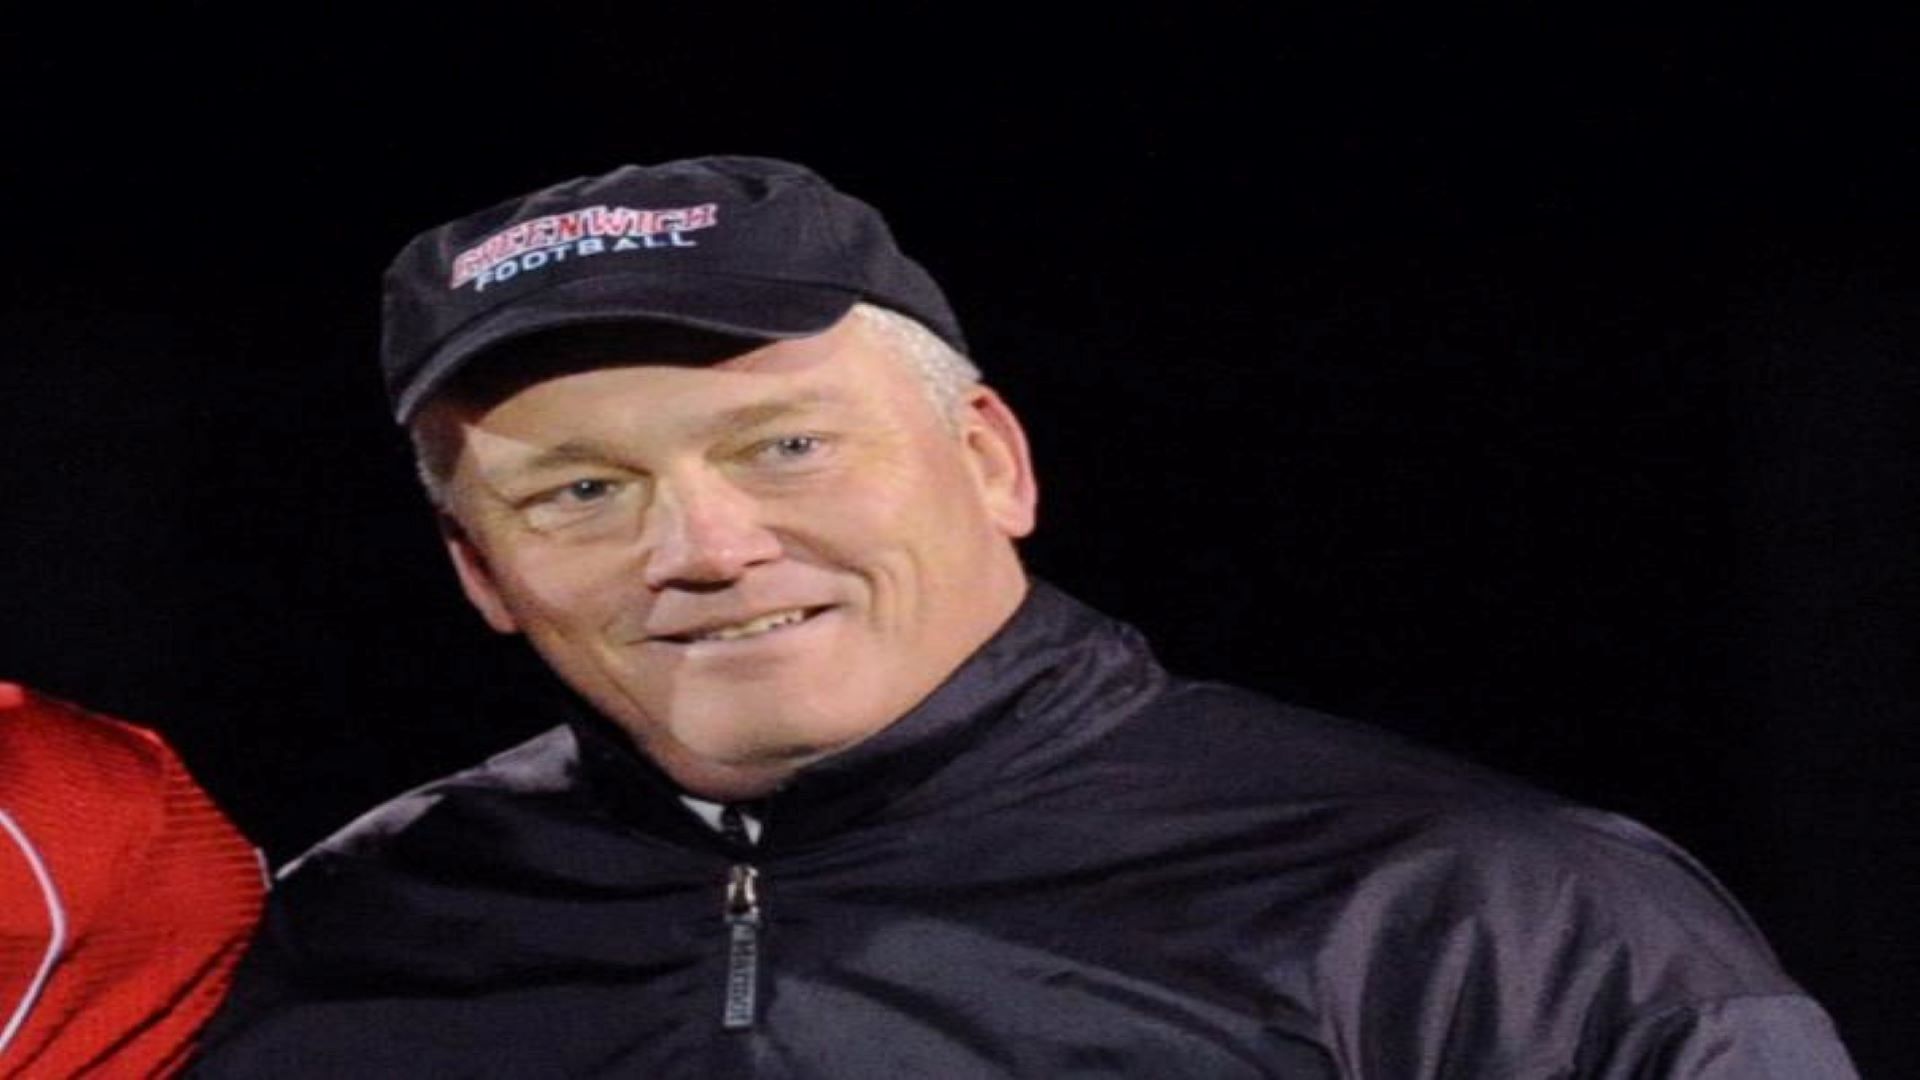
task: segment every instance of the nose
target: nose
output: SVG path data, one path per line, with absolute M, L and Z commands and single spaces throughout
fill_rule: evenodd
M 644 581 L 653 590 L 676 588 L 708 589 L 734 582 L 752 566 L 778 558 L 781 551 L 779 540 L 764 524 L 758 501 L 717 474 L 707 473 L 661 479 L 648 514 Z

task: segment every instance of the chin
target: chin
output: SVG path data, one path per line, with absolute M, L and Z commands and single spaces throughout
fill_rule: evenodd
M 881 726 L 866 722 L 849 723 L 844 711 L 835 716 L 780 714 L 771 709 L 758 709 L 725 718 L 712 718 L 705 722 L 674 725 L 673 738 L 696 756 L 710 762 L 736 768 L 797 767 L 850 746 Z
M 841 748 L 843 744 L 835 740 L 814 737 L 806 738 L 795 736 L 781 737 L 763 730 L 743 734 L 737 738 L 691 737 L 683 743 L 693 754 L 703 760 L 729 768 L 758 769 L 785 766 L 796 767 L 828 755 Z

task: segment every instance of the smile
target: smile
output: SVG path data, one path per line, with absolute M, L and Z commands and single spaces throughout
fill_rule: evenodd
M 682 633 L 657 635 L 659 640 L 680 644 L 735 641 L 762 636 L 803 622 L 826 610 L 826 607 L 798 607 L 767 613 L 741 622 L 716 625 Z

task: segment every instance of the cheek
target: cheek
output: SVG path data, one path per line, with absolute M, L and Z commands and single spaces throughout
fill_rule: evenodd
M 597 560 L 570 553 L 563 556 L 525 557 L 516 562 L 502 576 L 504 599 L 514 615 L 525 623 L 550 626 L 601 626 L 619 605 L 618 574 L 607 560 Z
M 872 525 L 878 534 L 922 543 L 934 532 L 967 520 L 978 501 L 970 474 L 956 455 L 942 444 L 901 449 L 899 454 L 867 473 L 860 484 L 850 485 L 841 493 L 842 511 Z
M 841 491 L 829 497 L 812 500 L 800 513 L 806 524 L 790 532 L 795 539 L 820 549 L 831 561 L 884 574 L 892 566 L 918 562 L 941 543 L 941 536 L 950 530 L 945 519 L 935 511 L 933 500 L 896 490 L 890 485 L 869 485 L 863 488 Z M 930 478 L 921 477 L 923 483 L 932 482 Z
M 807 517 L 816 524 L 806 539 L 826 560 L 858 573 L 880 589 L 879 603 L 896 618 L 908 618 L 928 604 L 956 603 L 975 584 L 974 563 L 992 537 L 964 474 L 922 471 L 903 476 L 899 484 L 869 485 L 812 504 Z

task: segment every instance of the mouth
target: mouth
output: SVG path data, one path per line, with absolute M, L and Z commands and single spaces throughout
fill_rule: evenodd
M 809 607 L 797 607 L 770 612 L 738 622 L 710 624 L 683 632 L 655 635 L 653 640 L 684 645 L 712 642 L 731 642 L 760 637 L 799 625 L 828 610 L 831 605 Z

